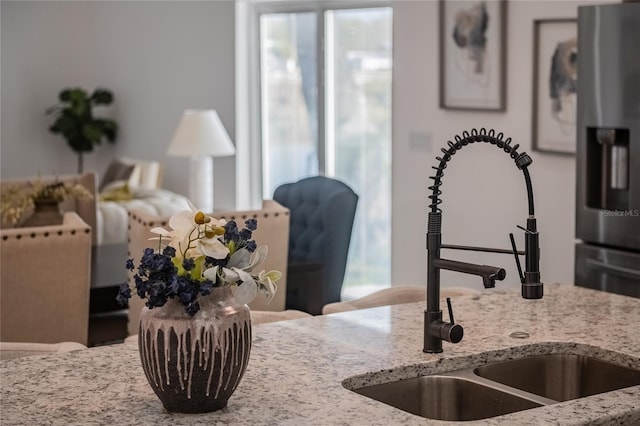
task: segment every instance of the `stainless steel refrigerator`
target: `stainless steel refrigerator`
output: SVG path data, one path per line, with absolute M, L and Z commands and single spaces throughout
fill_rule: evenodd
M 584 6 L 578 8 L 577 169 L 576 239 L 582 240 L 576 243 L 575 263 L 575 285 L 640 297 L 640 3 L 629 2 L 599 6 Z

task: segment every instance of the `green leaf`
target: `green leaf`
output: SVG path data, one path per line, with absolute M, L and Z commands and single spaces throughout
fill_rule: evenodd
M 88 100 L 87 95 L 87 94 L 83 89 L 77 88 L 73 88 L 70 92 L 69 96 L 72 103 L 82 103 L 86 104 Z
M 91 152 L 93 149 L 93 143 L 89 140 L 85 138 L 81 137 L 75 137 L 77 138 L 68 139 L 68 142 L 72 149 L 77 152 Z
M 102 133 L 100 126 L 93 123 L 85 123 L 82 127 L 82 135 L 91 142 L 97 144 L 101 143 Z
M 117 124 L 113 120 L 103 119 L 97 119 L 93 121 L 95 124 L 100 126 L 102 132 L 109 142 L 114 143 L 117 135 Z
M 113 100 L 113 96 L 111 92 L 105 89 L 97 88 L 93 93 L 90 99 L 94 104 L 99 105 L 101 104 L 106 105 L 111 104 Z

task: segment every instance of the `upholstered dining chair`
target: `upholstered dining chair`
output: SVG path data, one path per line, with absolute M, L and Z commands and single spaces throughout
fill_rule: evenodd
M 63 341 L 71 341 L 88 344 L 89 294 L 91 282 L 91 249 L 92 245 L 91 228 L 74 212 L 65 212 L 62 225 L 2 229 L 0 245 L 0 340 L 17 342 L 57 343 Z
M 326 304 L 340 301 L 354 219 L 359 196 L 346 184 L 338 180 L 323 176 L 315 176 L 279 186 L 274 192 L 273 199 L 289 209 L 291 213 L 286 304 L 287 309 L 301 310 L 315 315 L 322 313 L 322 307 Z
M 376 307 L 423 301 L 426 301 L 426 290 L 424 286 L 393 286 L 388 288 L 382 289 L 370 294 L 350 301 L 338 302 L 325 305 L 322 310 L 322 314 L 329 314 Z M 440 294 L 441 298 L 452 297 L 464 295 L 473 295 L 481 293 L 471 288 L 459 287 L 450 287 L 448 288 L 442 288 Z

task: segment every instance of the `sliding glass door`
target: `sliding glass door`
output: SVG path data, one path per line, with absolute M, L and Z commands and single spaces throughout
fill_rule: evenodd
M 325 9 L 319 6 L 313 10 L 272 12 L 260 14 L 260 64 L 262 183 L 264 197 L 268 199 L 279 185 L 313 175 L 322 174 L 340 179 L 353 188 L 360 198 L 355 221 L 345 282 L 345 296 L 353 295 L 390 284 L 391 168 L 391 87 L 392 65 L 392 9 L 387 7 L 339 9 Z

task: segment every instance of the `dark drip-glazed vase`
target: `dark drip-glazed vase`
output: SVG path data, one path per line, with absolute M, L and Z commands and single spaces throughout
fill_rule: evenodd
M 184 306 L 172 298 L 162 307 L 150 309 L 146 307 L 142 309 L 139 333 L 139 351 L 143 368 L 149 383 L 167 411 L 185 413 L 202 413 L 223 409 L 241 380 L 248 363 L 251 346 L 251 326 L 250 311 L 247 305 L 236 305 L 230 288 L 214 288 L 210 295 L 199 298 L 201 309 L 192 317 L 184 312 Z

